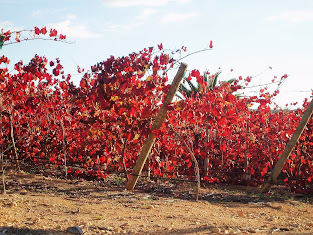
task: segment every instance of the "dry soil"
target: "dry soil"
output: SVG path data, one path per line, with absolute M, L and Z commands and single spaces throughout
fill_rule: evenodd
M 261 195 L 257 190 L 245 187 L 217 186 L 211 186 L 201 190 L 199 200 L 195 201 L 192 189 L 188 183 L 173 184 L 169 183 L 141 182 L 133 192 L 124 190 L 124 184 L 119 177 L 106 181 L 97 181 L 66 180 L 30 174 L 9 174 L 7 178 L 7 193 L 0 195 L 0 234 L 73 234 L 77 233 L 90 234 L 251 234 L 313 234 L 313 212 L 312 199 L 306 196 L 275 192 L 271 195 Z

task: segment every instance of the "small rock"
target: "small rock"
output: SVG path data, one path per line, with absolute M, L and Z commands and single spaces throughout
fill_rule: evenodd
M 240 230 L 235 228 L 236 229 L 230 228 L 229 228 L 223 232 L 225 233 L 223 234 L 241 234 L 241 231 Z
M 7 234 L 6 233 L 8 229 L 5 229 L 0 231 L 2 235 L 3 234 Z
M 106 230 L 113 231 L 115 229 L 112 227 L 107 227 Z
M 127 223 L 122 224 L 121 227 L 131 226 L 128 224 L 130 223 L 125 222 Z
M 28 192 L 24 187 L 21 191 L 20 189 L 20 194 L 23 195 L 27 194 Z
M 301 226 L 298 224 L 288 224 L 294 228 L 299 228 Z
M 91 222 L 82 222 L 82 225 L 85 227 L 87 227 L 91 225 Z
M 75 214 L 80 212 L 80 208 L 76 208 L 78 209 L 71 211 L 71 213 Z
M 239 217 L 245 217 L 244 213 L 242 211 L 238 211 L 237 213 Z
M 23 222 L 28 225 L 32 225 L 36 223 L 35 222 L 30 220 Z
M 83 234 L 83 233 L 82 229 L 78 226 L 77 225 L 73 227 L 69 227 L 67 230 L 67 232 L 74 234 Z
M 149 205 L 148 204 L 147 209 L 154 209 L 155 208 L 154 205 Z
M 313 227 L 313 222 L 309 222 L 305 224 L 308 226 Z
M 230 234 L 241 234 L 242 232 L 240 229 L 236 228 L 232 230 L 234 231 Z
M 212 227 L 211 229 L 210 227 L 210 231 L 214 233 L 220 233 L 221 231 L 221 229 L 216 227 Z
M 280 233 L 280 229 L 275 227 L 276 228 L 272 228 L 271 233 L 272 234 L 276 234 Z
M 17 207 L 17 203 L 13 201 L 14 202 L 10 202 L 6 205 L 11 208 L 16 207 Z
M 256 233 L 258 231 L 254 230 L 256 229 L 250 228 L 247 230 L 249 233 Z
M 150 198 L 152 196 L 148 194 L 145 194 L 142 199 L 146 199 L 146 200 Z

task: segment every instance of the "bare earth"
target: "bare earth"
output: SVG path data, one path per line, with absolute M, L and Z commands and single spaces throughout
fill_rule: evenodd
M 8 175 L 7 180 L 7 194 L 0 195 L 0 234 L 73 234 L 81 232 L 85 234 L 248 234 L 252 233 L 259 234 L 313 234 L 313 209 L 312 198 L 300 197 L 293 195 L 282 195 L 278 193 L 270 196 L 263 196 L 254 189 L 243 187 L 220 187 L 214 186 L 201 190 L 199 201 L 193 200 L 194 195 L 188 184 L 140 183 L 134 192 L 124 191 L 124 183 L 113 186 L 112 182 L 119 183 L 116 177 L 108 186 L 108 182 L 94 182 L 74 180 L 65 180 L 29 174 L 22 175 Z

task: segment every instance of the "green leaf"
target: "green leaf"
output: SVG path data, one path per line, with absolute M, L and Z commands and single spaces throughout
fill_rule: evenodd
M 2 49 L 4 42 L 5 36 L 2 34 L 0 34 L 0 49 Z

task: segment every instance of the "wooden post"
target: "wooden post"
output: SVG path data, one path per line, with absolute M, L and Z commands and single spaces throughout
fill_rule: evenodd
M 205 147 L 206 153 L 207 155 L 205 159 L 204 160 L 203 172 L 203 176 L 208 176 L 209 166 L 208 167 L 209 163 L 209 160 L 207 147 Z M 209 141 L 209 129 L 207 124 L 206 129 L 206 131 L 205 144 L 207 144 Z M 207 145 L 204 145 L 206 146 L 207 146 Z
M 17 151 L 16 144 L 14 136 L 13 118 L 13 114 L 11 113 L 9 117 L 10 119 L 10 130 L 11 138 L 15 154 L 14 160 L 15 162 L 17 172 L 18 171 L 20 171 L 19 160 L 19 159 Z
M 165 120 L 167 112 L 167 106 L 171 103 L 174 96 L 177 91 L 178 88 L 184 74 L 187 68 L 187 64 L 182 63 L 181 64 L 174 79 L 172 83 L 169 91 L 165 98 L 160 110 L 155 119 L 153 126 L 152 125 L 152 130 L 148 136 L 141 150 L 140 154 L 131 174 L 131 175 L 126 185 L 126 189 L 131 190 L 133 190 L 140 174 L 141 174 L 143 167 L 150 152 L 152 147 L 155 140 L 155 136 L 153 132 L 152 131 L 160 128 L 163 121 Z
M 285 149 L 280 158 L 276 164 L 272 172 L 264 186 L 262 190 L 263 194 L 264 193 L 268 192 L 272 185 L 276 182 L 277 178 L 281 172 L 282 169 L 286 161 L 290 155 L 293 149 L 301 135 L 309 120 L 313 112 L 313 98 L 312 100 L 305 112 L 298 126 L 293 135 L 289 141 Z
M 149 181 L 150 179 L 150 163 L 151 153 L 150 156 L 149 155 L 144 165 L 141 175 L 146 178 L 145 180 Z
M 123 147 L 121 155 L 122 159 L 122 162 L 124 170 L 126 176 L 125 177 L 127 181 L 128 179 L 128 175 L 125 159 L 125 152 L 127 145 L 127 139 L 122 139 Z
M 62 146 L 64 157 L 64 162 L 65 178 L 67 179 L 68 174 L 67 171 L 67 158 L 66 143 L 65 134 L 65 130 L 63 122 L 63 120 L 61 120 L 60 125 L 61 123 L 62 133 Z
M 0 156 L 1 162 L 0 166 L 0 170 L 2 174 L 2 183 L 3 187 L 1 191 L 2 194 L 6 194 L 6 186 L 5 175 L 5 171 L 3 163 L 4 159 L 3 157 L 3 153 L 1 151 Z

